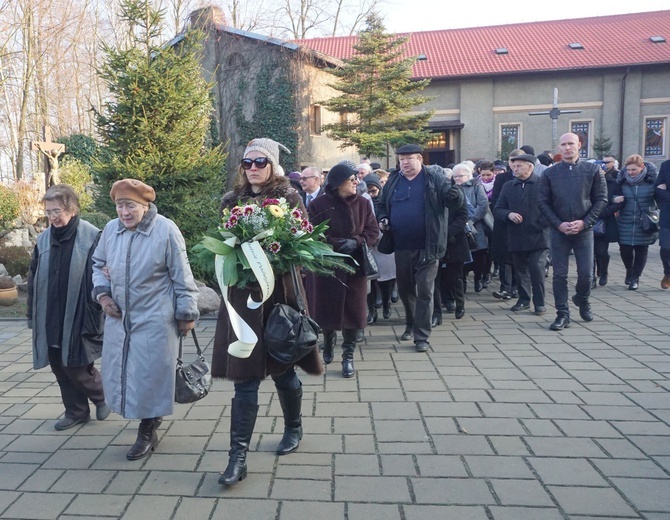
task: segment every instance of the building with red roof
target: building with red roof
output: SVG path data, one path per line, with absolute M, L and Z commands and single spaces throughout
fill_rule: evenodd
M 433 98 L 415 110 L 435 110 L 428 128 L 435 134 L 423 155 L 427 163 L 445 165 L 467 159 L 492 159 L 522 145 L 532 145 L 537 153 L 554 149 L 558 135 L 571 131 L 584 135 L 583 157 L 595 157 L 603 140 L 610 139 L 612 153 L 621 158 L 637 152 L 656 165 L 670 157 L 670 10 L 654 12 L 410 33 L 405 56 L 415 56 L 414 77 L 432 79 L 424 94 Z M 213 82 L 220 136 L 227 145 L 230 183 L 235 176 L 243 148 L 249 138 L 263 136 L 278 138 L 273 132 L 288 128 L 295 134 L 291 160 L 295 168 L 310 165 L 326 169 L 343 158 L 358 162 L 360 158 L 354 148 L 343 149 L 320 128 L 339 117 L 319 105 L 338 93 L 328 85 L 336 80 L 328 71 L 353 55 L 356 37 L 319 38 L 289 42 L 228 27 L 215 8 L 210 7 L 193 12 L 190 20 L 206 30 L 203 72 Z M 274 91 L 262 83 L 275 80 L 280 73 L 288 76 L 292 91 L 292 109 L 274 101 Z M 394 167 L 394 157 L 382 160 L 383 166 Z
M 419 109 L 432 109 L 436 111 L 429 127 L 437 134 L 425 158 L 431 162 L 446 163 L 471 158 L 493 158 L 504 146 L 500 144 L 506 140 L 513 146 L 530 143 L 538 153 L 552 148 L 552 120 L 549 115 L 528 116 L 535 112 L 549 112 L 553 107 L 554 89 L 558 90 L 558 109 L 564 112 L 555 122 L 558 135 L 573 130 L 584 134 L 586 138 L 583 156 L 594 157 L 595 137 L 610 137 L 613 152 L 619 156 L 641 153 L 648 160 L 658 163 L 669 157 L 668 127 L 670 115 L 670 10 L 651 12 L 588 18 L 409 33 L 405 56 L 417 56 L 413 76 L 433 80 L 424 93 L 435 98 Z M 339 59 L 351 58 L 357 36 L 309 39 L 297 42 L 302 46 Z

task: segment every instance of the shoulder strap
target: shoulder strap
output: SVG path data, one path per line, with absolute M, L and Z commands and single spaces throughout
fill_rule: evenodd
M 179 338 L 179 347 L 177 363 L 178 365 L 182 365 L 183 347 L 183 341 L 184 337 L 180 335 Z M 198 357 L 202 357 L 203 352 L 200 347 L 194 328 L 191 331 L 193 339 L 195 344 Z
M 294 288 L 294 293 L 296 301 L 297 306 L 299 311 L 302 315 L 306 315 L 305 305 L 302 293 L 300 290 L 301 285 L 298 280 L 296 267 L 293 264 L 291 267 L 291 277 Z

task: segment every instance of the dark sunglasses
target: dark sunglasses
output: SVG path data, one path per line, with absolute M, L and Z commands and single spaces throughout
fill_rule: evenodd
M 258 157 L 260 158 L 253 159 L 245 158 L 241 160 L 241 165 L 244 170 L 249 170 L 255 164 L 258 169 L 261 169 L 266 167 L 268 163 L 268 157 Z

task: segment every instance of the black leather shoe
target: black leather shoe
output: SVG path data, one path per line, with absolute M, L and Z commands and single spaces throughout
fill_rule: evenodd
M 628 289 L 631 290 L 637 290 L 639 287 L 639 279 L 635 278 L 631 278 L 631 280 L 628 286 Z
M 599 282 L 598 282 L 600 286 L 604 286 L 607 285 L 608 281 L 608 275 L 606 274 L 602 274 L 599 278 Z
M 442 324 L 442 315 L 440 314 L 433 314 L 431 321 L 431 328 L 434 328 Z
M 483 284 L 482 280 L 475 280 L 474 283 L 474 291 L 477 293 L 481 292 L 483 288 Z
M 516 312 L 522 311 L 530 308 L 530 303 L 518 302 L 510 308 L 511 311 Z
M 460 319 L 464 317 L 465 313 L 465 312 L 464 308 L 459 308 L 458 306 L 455 310 L 455 317 L 456 319 Z
M 385 301 L 387 302 L 383 302 L 383 318 L 385 319 L 389 319 L 391 315 L 391 305 L 390 301 Z
M 449 300 L 446 300 L 444 304 L 445 309 L 449 312 L 454 312 L 455 310 L 455 304 L 453 301 Z
M 519 294 L 518 296 L 518 291 L 514 290 L 511 293 L 511 298 L 518 298 Z
M 571 326 L 571 322 L 569 317 L 564 315 L 558 315 L 554 322 L 549 326 L 550 330 L 554 331 L 558 331 L 562 330 Z
M 534 314 L 537 315 L 543 315 L 546 311 L 546 307 L 544 306 L 536 306 L 534 310 Z
M 376 308 L 373 308 L 372 311 L 369 311 L 367 317 L 367 323 L 368 325 L 372 324 L 376 322 L 378 318 L 378 312 Z
M 58 431 L 64 431 L 72 428 L 78 425 L 87 423 L 90 419 L 90 414 L 81 418 L 75 419 L 76 418 L 65 417 L 59 421 L 54 425 L 54 429 Z
M 333 361 L 334 357 L 334 347 L 336 344 L 337 336 L 335 331 L 327 330 L 323 330 L 323 358 L 324 364 L 328 365 Z
M 150 418 L 141 420 L 138 430 L 137 438 L 135 443 L 126 454 L 126 458 L 131 461 L 138 460 L 147 456 L 153 451 L 158 443 L 158 437 L 156 433 L 156 429 L 158 426 L 155 422 L 154 418 Z
M 626 271 L 625 280 L 625 285 L 629 285 L 631 281 L 632 277 L 631 272 L 628 268 Z
M 417 352 L 427 352 L 430 348 L 430 344 L 426 341 L 416 341 L 415 343 L 415 347 Z
M 587 322 L 593 321 L 593 317 L 590 304 L 588 301 L 581 302 L 577 299 L 577 295 L 574 295 L 572 298 L 573 303 L 579 307 L 579 311 L 581 319 Z
M 342 363 L 342 376 L 345 378 L 352 378 L 355 374 L 355 370 L 354 365 L 353 358 L 347 358 L 343 358 Z
M 412 339 L 414 335 L 412 329 L 410 328 L 406 328 L 402 335 L 400 339 L 404 341 Z
M 502 300 L 509 300 L 513 297 L 512 296 L 509 292 L 502 290 L 504 291 L 494 291 L 492 294 L 494 298 Z

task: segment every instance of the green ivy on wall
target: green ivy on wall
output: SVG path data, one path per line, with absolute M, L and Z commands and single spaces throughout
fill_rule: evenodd
M 245 79 L 241 79 L 238 86 L 239 98 L 235 107 L 235 117 L 242 144 L 259 137 L 267 137 L 275 140 L 286 146 L 293 153 L 289 154 L 282 153 L 280 159 L 281 164 L 287 172 L 298 169 L 299 161 L 297 156 L 298 138 L 297 126 L 298 122 L 297 109 L 294 95 L 295 87 L 294 82 L 289 78 L 288 64 L 284 63 L 279 66 L 275 63 L 264 63 L 256 74 L 256 87 L 252 110 L 253 115 L 251 120 L 245 119 L 242 99 L 245 99 L 249 86 Z

